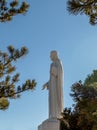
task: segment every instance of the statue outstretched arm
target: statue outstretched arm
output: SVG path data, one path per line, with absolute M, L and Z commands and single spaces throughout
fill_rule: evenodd
M 48 89 L 49 85 L 49 82 L 45 83 L 42 87 L 42 90 L 47 89 Z

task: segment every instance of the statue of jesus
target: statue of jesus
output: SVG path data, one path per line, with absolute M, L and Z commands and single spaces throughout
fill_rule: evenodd
M 50 66 L 50 78 L 48 82 L 43 85 L 43 89 L 47 88 L 47 89 L 49 92 L 49 118 L 60 118 L 62 117 L 61 114 L 62 113 L 64 108 L 63 103 L 64 105 L 63 100 L 63 69 L 61 60 L 59 59 L 57 51 L 53 50 L 55 51 L 51 51 L 50 56 L 50 57 L 52 61 L 52 62 Z

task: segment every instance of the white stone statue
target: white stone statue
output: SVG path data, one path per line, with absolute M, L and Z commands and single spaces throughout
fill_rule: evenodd
M 61 113 L 62 113 L 64 108 L 63 103 L 64 105 L 63 100 L 63 69 L 61 60 L 58 58 L 58 54 L 57 51 L 53 50 L 55 51 L 51 51 L 50 56 L 50 57 L 52 61 L 50 68 L 50 78 L 48 82 L 43 85 L 43 89 L 47 88 L 49 92 L 49 119 L 57 118 L 61 118 Z

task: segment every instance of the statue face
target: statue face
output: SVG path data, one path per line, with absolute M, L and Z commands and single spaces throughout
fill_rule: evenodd
M 52 61 L 55 61 L 57 58 L 57 52 L 56 51 L 52 51 L 50 54 L 50 57 Z
M 54 57 L 52 53 L 50 55 L 51 60 L 54 61 Z

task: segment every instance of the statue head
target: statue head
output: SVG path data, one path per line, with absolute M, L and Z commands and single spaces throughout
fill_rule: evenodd
M 54 51 L 51 51 L 50 56 L 51 60 L 54 61 L 57 59 L 58 59 L 58 52 L 56 50 L 52 50 Z

